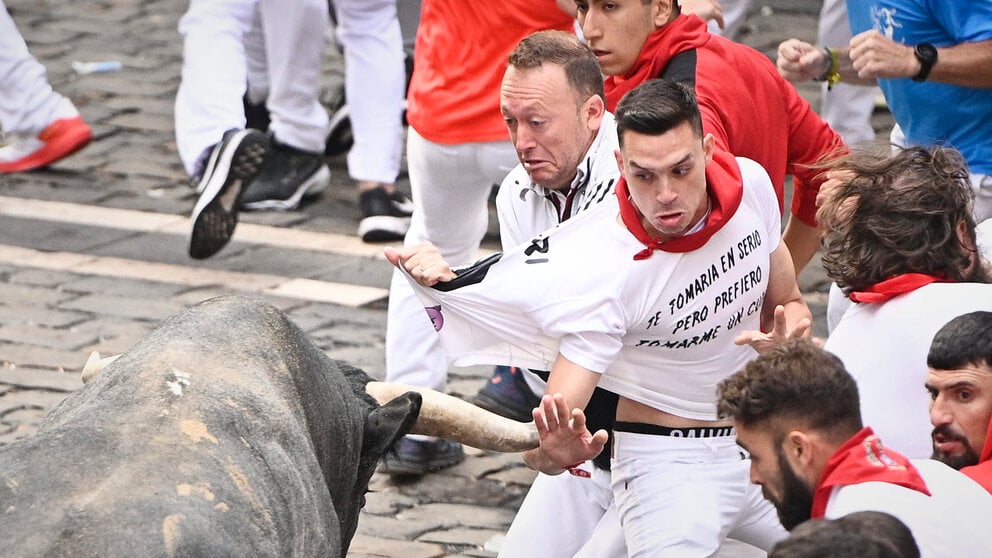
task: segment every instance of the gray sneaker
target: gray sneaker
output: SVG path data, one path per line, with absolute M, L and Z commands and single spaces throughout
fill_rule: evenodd
M 202 175 L 195 188 L 200 194 L 191 216 L 192 223 L 189 250 L 189 256 L 198 259 L 210 257 L 224 247 L 230 239 L 238 222 L 238 210 L 242 193 L 259 174 L 270 148 L 270 140 L 267 135 L 256 130 L 230 130 L 212 150 Z
M 332 174 L 325 162 L 323 153 L 303 151 L 281 143 L 272 138 L 271 147 L 258 177 L 246 187 L 241 200 L 241 210 L 292 210 L 298 207 L 303 197 L 316 195 L 326 190 Z

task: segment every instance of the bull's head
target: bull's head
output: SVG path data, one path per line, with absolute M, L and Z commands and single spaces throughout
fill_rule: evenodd
M 485 450 L 515 452 L 537 447 L 539 441 L 534 426 L 505 419 L 456 398 L 432 390 L 370 380 L 364 372 L 331 359 L 277 309 L 252 299 L 225 297 L 203 303 L 171 318 L 119 359 L 92 357 L 84 370 L 84 379 L 95 385 L 81 391 L 77 407 L 100 405 L 118 409 L 122 395 L 101 395 L 115 385 L 128 386 L 128 398 L 148 397 L 179 370 L 189 378 L 181 397 L 165 396 L 170 406 L 165 416 L 156 407 L 137 407 L 148 415 L 124 421 L 152 425 L 183 417 L 196 417 L 218 442 L 194 446 L 197 452 L 184 458 L 205 463 L 220 458 L 240 465 L 246 479 L 258 478 L 258 485 L 286 486 L 294 481 L 301 485 L 295 490 L 309 498 L 327 545 L 343 557 L 355 531 L 369 481 L 380 458 L 394 441 L 409 433 L 442 437 Z M 306 535 L 284 534 L 307 530 L 306 526 L 283 526 L 273 519 L 271 528 L 283 530 L 282 541 L 315 536 L 312 529 Z M 299 474 L 272 468 L 273 461 L 291 459 Z M 325 485 L 330 502 L 320 503 L 313 481 Z M 323 479 L 302 474 L 306 467 L 318 466 Z M 191 525 L 179 525 L 176 532 L 189 533 Z M 220 474 L 214 485 L 217 491 L 226 477 Z M 70 404 L 59 414 L 66 415 L 74 405 Z M 201 475 L 208 476 L 213 473 L 205 466 Z M 160 446 L 149 444 L 149 453 Z M 145 438 L 159 435 L 160 428 Z M 248 456 L 232 453 L 247 450 Z M 286 502 L 300 508 L 300 502 Z

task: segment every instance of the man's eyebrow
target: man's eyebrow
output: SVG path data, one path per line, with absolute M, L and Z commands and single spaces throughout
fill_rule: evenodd
M 945 386 L 944 385 L 944 389 L 949 390 L 959 389 L 964 387 L 971 388 L 975 387 L 976 383 L 970 380 L 961 380 Z
M 673 168 L 678 166 L 687 162 L 693 158 L 693 154 L 690 152 L 681 159 L 669 165 L 666 165 L 667 168 Z M 630 160 L 629 162 L 630 166 L 635 168 L 639 170 L 654 172 L 655 168 L 646 167 L 641 165 L 635 160 Z
M 937 385 L 927 382 L 924 385 L 927 390 L 936 391 L 949 391 L 962 388 L 974 388 L 977 384 L 970 380 L 960 380 L 953 383 L 945 385 Z

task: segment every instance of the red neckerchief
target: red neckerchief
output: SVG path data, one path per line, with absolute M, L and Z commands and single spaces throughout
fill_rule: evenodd
M 884 449 L 880 440 L 873 432 L 871 428 L 867 427 L 862 429 L 838 449 L 828 461 L 815 492 L 811 513 L 811 518 L 819 518 L 824 516 L 829 499 L 834 487 L 852 485 L 870 482 L 883 482 L 893 484 L 914 490 L 930 496 L 927 486 L 914 465 L 903 455 Z
M 710 36 L 705 22 L 696 16 L 681 15 L 673 21 L 665 25 L 648 36 L 632 68 L 622 76 L 609 76 L 604 80 L 607 102 L 607 109 L 612 112 L 625 93 L 648 80 L 659 77 L 671 58 L 677 54 L 704 45 Z
M 992 494 L 992 461 L 985 461 L 975 465 L 961 468 L 960 472 L 964 474 L 979 484 Z
M 910 292 L 934 282 L 949 282 L 946 278 L 920 273 L 907 273 L 895 276 L 871 286 L 864 291 L 851 292 L 848 296 L 853 302 L 884 302 L 896 296 Z
M 714 150 L 712 162 L 706 167 L 707 190 L 711 204 L 711 209 L 703 229 L 687 236 L 660 241 L 649 236 L 643 225 L 640 213 L 630 200 L 626 181 L 622 176 L 615 187 L 622 221 L 626 227 L 646 248 L 634 255 L 634 260 L 648 259 L 655 249 L 667 252 L 689 252 L 701 247 L 735 214 L 741 202 L 743 194 L 742 179 L 739 166 L 733 156 L 722 151 Z
M 979 460 L 979 464 L 973 466 L 963 467 L 960 471 L 980 484 L 988 491 L 992 493 L 992 421 L 990 421 L 983 450 Z

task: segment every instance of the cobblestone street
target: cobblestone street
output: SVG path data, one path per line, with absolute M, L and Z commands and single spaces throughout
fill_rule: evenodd
M 360 217 L 356 188 L 347 176 L 344 155 L 328 159 L 333 175 L 329 191 L 295 211 L 244 213 L 232 243 L 210 260 L 196 261 L 187 256 L 188 215 L 196 199 L 177 156 L 173 127 L 173 104 L 180 75 L 182 42 L 175 28 L 188 3 L 171 0 L 7 0 L 7 6 L 34 56 L 47 67 L 52 87 L 71 98 L 94 131 L 95 139 L 86 149 L 42 171 L 0 176 L 0 446 L 34 433 L 46 413 L 82 385 L 78 373 L 92 350 L 105 355 L 125 352 L 163 319 L 186 306 L 225 293 L 250 293 L 282 309 L 329 354 L 383 378 L 386 297 L 391 268 L 381 255 L 382 245 L 363 244 L 354 234 Z M 441 473 L 402 483 L 376 474 L 349 556 L 420 558 L 447 556 L 492 556 L 534 476 L 517 455 L 469 450 L 466 461 Z M 793 36 L 814 40 L 819 2 L 756 1 L 744 41 L 771 55 L 780 40 Z M 816 333 L 824 336 L 827 281 L 819 264 L 811 264 L 801 278 L 801 287 L 817 319 Z M 452 369 L 449 391 L 468 399 L 485 383 L 489 368 Z M 78 75 L 70 68 L 72 62 L 120 61 L 121 71 Z M 330 92 L 341 81 L 341 59 L 331 48 L 325 70 L 325 86 Z M 882 138 L 892 123 L 887 112 L 878 111 L 875 125 Z M 495 213 L 491 211 L 490 233 L 483 248 L 497 250 Z M 805 86 L 799 90 L 816 106 L 820 89 Z M 404 174 L 398 186 L 410 188 Z

